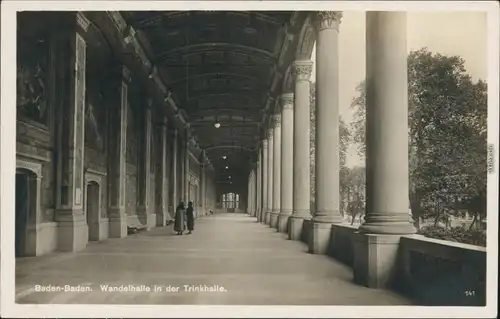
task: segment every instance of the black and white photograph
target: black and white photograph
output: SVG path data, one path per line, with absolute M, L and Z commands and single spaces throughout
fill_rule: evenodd
M 495 2 L 437 2 L 176 1 L 6 1 L 2 3 L 1 154 L 1 317 L 207 317 L 491 317 L 497 314 L 498 266 L 498 185 L 499 5 Z

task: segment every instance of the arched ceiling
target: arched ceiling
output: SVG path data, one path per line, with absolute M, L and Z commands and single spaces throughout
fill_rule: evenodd
M 277 78 L 282 78 L 284 73 L 279 63 L 283 50 L 289 40 L 290 29 L 297 19 L 295 12 L 278 11 L 270 12 L 242 11 L 185 11 L 177 12 L 153 11 L 142 11 L 138 12 L 123 12 L 124 19 L 149 42 L 148 50 L 154 64 L 176 103 L 186 116 L 197 142 L 206 152 L 217 173 L 217 179 L 225 179 L 229 173 L 225 166 L 235 170 L 233 174 L 248 174 L 248 166 L 255 155 L 255 148 L 262 133 L 262 124 L 265 119 L 264 115 L 274 88 L 282 86 L 275 83 Z M 213 127 L 216 122 L 220 123 L 220 128 Z M 221 160 L 224 155 L 227 159 Z

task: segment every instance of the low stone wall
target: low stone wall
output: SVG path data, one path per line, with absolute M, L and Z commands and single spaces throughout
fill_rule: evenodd
M 354 234 L 358 231 L 358 226 L 347 224 L 333 224 L 332 226 L 330 242 L 330 246 L 328 250 L 328 255 L 334 257 L 338 260 L 350 266 L 353 266 L 354 258 Z
M 400 243 L 400 256 L 398 272 L 399 276 L 396 288 L 400 291 L 424 305 L 455 306 L 485 306 L 486 294 L 486 249 L 482 247 L 452 242 L 417 235 L 402 237 Z

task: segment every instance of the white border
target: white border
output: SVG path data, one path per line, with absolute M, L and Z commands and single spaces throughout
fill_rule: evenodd
M 366 11 L 370 10 L 391 11 L 488 11 L 488 143 L 494 145 L 494 173 L 488 176 L 488 190 L 487 273 L 487 307 L 467 307 L 362 306 L 164 306 L 100 305 L 18 305 L 14 303 L 14 258 L 4 258 L 14 256 L 14 245 L 9 244 L 14 238 L 14 217 L 14 201 L 15 143 L 16 121 L 15 116 L 16 86 L 15 82 L 16 36 L 15 12 L 23 10 L 93 10 L 145 10 L 145 1 L 3 1 L 1 11 L 1 52 L 1 100 L 0 117 L 1 159 L 0 163 L 1 181 L 0 187 L 2 256 L 1 261 L 1 305 L 0 309 L 2 317 L 136 317 L 229 317 L 239 316 L 246 317 L 380 317 L 390 318 L 395 317 L 417 318 L 430 317 L 493 317 L 497 312 L 497 263 L 498 249 L 497 245 L 498 229 L 498 154 L 499 52 L 499 7 L 497 2 L 436 1 L 430 2 L 406 1 L 352 1 L 346 2 L 320 1 L 148 1 L 147 10 L 318 10 Z

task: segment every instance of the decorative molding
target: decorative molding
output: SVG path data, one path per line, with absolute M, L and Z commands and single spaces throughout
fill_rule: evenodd
M 315 13 L 314 12 L 312 22 L 317 31 L 321 31 L 325 29 L 334 29 L 338 31 L 339 27 L 343 14 L 339 11 L 319 11 Z
M 104 171 L 101 171 L 89 168 L 88 167 L 85 171 L 85 172 L 90 174 L 102 176 L 106 176 L 108 174 Z
M 280 127 L 281 125 L 281 114 L 275 114 L 274 117 L 274 126 L 276 127 Z
M 293 111 L 294 105 L 294 94 L 292 93 L 285 93 L 280 96 L 280 102 L 282 109 L 292 109 Z
M 77 24 L 86 32 L 87 32 L 90 25 L 90 22 L 83 12 L 79 11 L 76 16 Z
M 108 17 L 112 20 L 115 26 L 121 34 L 127 28 L 127 24 L 119 12 L 115 11 L 107 11 L 107 13 Z
M 299 81 L 309 81 L 310 77 L 312 73 L 313 62 L 309 60 L 298 60 L 300 61 L 295 61 L 292 65 L 292 75 L 296 82 Z
M 274 135 L 273 133 L 273 129 L 272 127 L 268 129 L 267 134 L 268 140 L 272 140 Z
M 278 60 L 278 66 L 280 66 L 283 64 L 286 53 L 290 45 L 293 41 L 294 36 L 291 34 L 286 33 L 285 39 L 282 46 L 280 54 Z
M 42 164 L 27 160 L 17 159 L 16 160 L 16 169 L 24 169 L 29 171 L 35 174 L 37 178 L 42 178 Z

